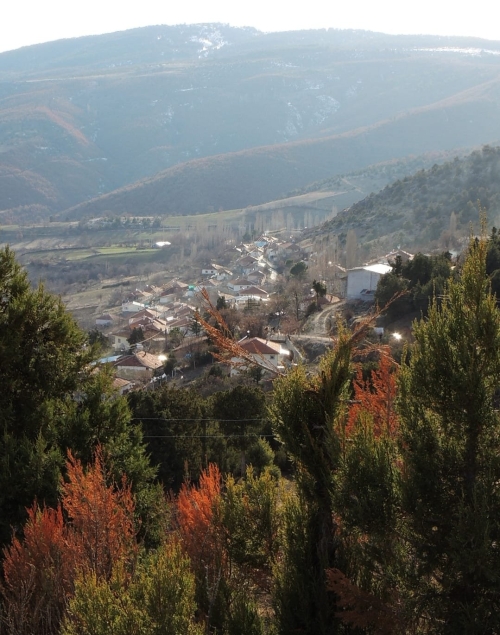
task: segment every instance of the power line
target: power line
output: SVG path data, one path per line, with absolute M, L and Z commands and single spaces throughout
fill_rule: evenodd
M 155 418 L 151 417 L 135 417 L 130 420 L 133 421 L 154 421 L 177 422 L 221 422 L 219 423 L 228 422 L 237 422 L 241 423 L 258 422 L 266 422 L 269 420 L 264 418 L 242 419 L 228 419 L 206 418 L 200 418 L 202 419 L 194 418 L 165 418 L 159 417 Z
M 143 439 L 183 438 L 181 439 L 200 438 L 212 439 L 221 438 L 246 438 L 250 437 L 263 438 L 261 437 L 275 438 L 275 435 L 271 434 L 255 434 L 252 433 L 248 434 L 219 435 L 144 435 Z

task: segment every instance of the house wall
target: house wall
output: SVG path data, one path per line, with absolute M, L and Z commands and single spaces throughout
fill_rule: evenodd
M 347 288 L 346 295 L 347 299 L 366 299 L 361 293 L 362 289 L 375 290 L 382 274 L 361 269 L 359 270 L 349 271 L 347 279 Z
M 130 346 L 129 342 L 128 342 L 126 337 L 118 336 L 114 336 L 114 349 L 118 351 L 119 350 L 127 350 Z
M 136 366 L 138 367 L 124 366 L 116 366 L 117 374 L 121 377 L 125 379 L 140 380 L 145 380 L 150 379 L 153 375 L 152 371 L 144 367 Z
M 135 302 L 130 302 L 132 303 L 123 303 L 122 306 L 122 313 L 136 313 L 141 310 L 147 307 L 143 304 Z
M 277 353 L 273 354 L 258 354 L 253 355 L 253 356 L 257 363 L 258 363 L 264 359 L 271 367 L 271 365 L 277 368 L 280 363 L 282 363 L 282 357 Z M 241 365 L 240 367 L 232 367 L 230 373 L 231 376 L 234 376 L 243 371 L 247 368 Z M 244 361 L 240 358 L 236 358 L 232 358 L 232 362 Z

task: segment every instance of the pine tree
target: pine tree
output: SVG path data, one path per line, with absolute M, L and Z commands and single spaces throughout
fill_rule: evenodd
M 79 386 L 79 374 L 92 358 L 92 350 L 84 347 L 86 337 L 66 310 L 61 300 L 47 293 L 41 284 L 32 290 L 26 273 L 16 261 L 13 252 L 7 247 L 0 251 L 0 516 L 0 545 L 9 538 L 12 526 L 21 524 L 26 516 L 25 508 L 29 507 L 35 496 L 55 506 L 60 470 L 64 463 L 64 456 L 57 444 L 57 421 L 64 417 L 72 394 Z
M 342 331 L 333 350 L 323 358 L 319 375 L 309 378 L 300 366 L 277 380 L 271 414 L 276 431 L 296 465 L 298 496 L 296 501 L 291 501 L 285 512 L 284 552 L 278 572 L 274 598 L 279 633 L 301 632 L 313 635 L 329 635 L 339 632 L 342 627 L 336 617 L 337 608 L 333 594 L 328 594 L 326 587 L 326 570 L 339 564 L 338 544 L 334 515 L 335 475 L 339 467 L 341 447 L 339 429 L 345 416 L 351 373 L 351 357 L 356 343 L 364 332 L 363 327 L 352 336 Z
M 328 570 L 329 588 L 338 595 L 339 616 L 346 625 L 367 628 L 364 632 L 385 634 L 401 632 L 402 617 L 398 590 L 400 585 L 404 548 L 400 540 L 400 484 L 399 423 L 395 407 L 397 391 L 397 370 L 395 362 L 388 355 L 387 349 L 381 347 L 378 369 L 372 371 L 370 378 L 365 380 L 360 369 L 354 382 L 354 398 L 349 408 L 349 414 L 343 437 L 339 468 L 335 476 L 336 485 L 334 495 L 336 513 L 339 520 L 338 540 L 342 546 L 344 565 L 342 569 Z
M 37 497 L 38 503 L 56 507 L 60 478 L 64 469 L 66 450 L 70 447 L 77 458 L 89 463 L 97 444 L 101 444 L 117 478 L 124 472 L 133 480 L 135 492 L 140 500 L 138 507 L 144 516 L 158 498 L 150 485 L 155 473 L 148 464 L 139 428 L 130 425 L 130 415 L 124 398 L 118 398 L 112 389 L 110 376 L 90 365 L 96 356 L 96 349 L 88 345 L 86 334 L 80 329 L 59 298 L 48 293 L 42 285 L 32 289 L 26 273 L 16 261 L 13 252 L 7 247 L 0 252 L 0 429 L 0 545 L 8 542 L 13 528 L 21 527 L 26 518 L 26 511 Z
M 448 283 L 441 302 L 433 301 L 427 319 L 414 326 L 415 341 L 410 362 L 401 372 L 399 404 L 403 466 L 402 473 L 402 509 L 406 530 L 404 535 L 408 551 L 407 574 L 411 590 L 409 608 L 422 632 L 452 634 L 497 633 L 500 627 L 500 456 L 499 452 L 500 424 L 496 403 L 500 369 L 500 317 L 486 277 L 486 241 L 473 241 L 460 277 Z

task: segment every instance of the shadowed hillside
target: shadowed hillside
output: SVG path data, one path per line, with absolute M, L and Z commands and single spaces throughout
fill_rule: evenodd
M 500 121 L 497 103 L 500 85 L 497 81 L 445 104 L 438 103 L 371 126 L 326 138 L 267 147 L 192 161 L 170 169 L 152 178 L 80 205 L 63 213 L 71 220 L 94 215 L 124 213 L 151 215 L 200 213 L 220 209 L 235 209 L 257 204 L 283 197 L 294 188 L 300 188 L 313 180 L 348 171 L 355 171 L 376 163 L 413 154 L 417 155 L 442 150 L 450 150 L 458 146 L 470 146 L 500 137 Z M 432 137 L 425 132 L 431 129 L 435 131 Z

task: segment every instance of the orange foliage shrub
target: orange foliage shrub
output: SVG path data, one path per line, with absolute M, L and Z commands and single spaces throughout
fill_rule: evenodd
M 28 511 L 28 519 L 24 529 L 24 539 L 13 538 L 11 545 L 3 550 L 4 559 L 3 568 L 4 581 L 0 590 L 3 597 L 8 631 L 14 633 L 52 633 L 62 617 L 67 598 L 74 590 L 75 569 L 78 561 L 78 555 L 72 539 L 71 530 L 65 526 L 61 507 L 40 510 L 36 503 Z
M 357 423 L 361 413 L 366 413 L 372 416 L 374 433 L 377 438 L 383 433 L 392 435 L 396 432 L 398 425 L 397 415 L 394 408 L 394 403 L 397 390 L 397 374 L 395 362 L 388 355 L 381 355 L 378 370 L 372 370 L 370 380 L 364 380 L 361 369 L 358 369 L 357 376 L 354 382 L 354 402 L 350 408 L 347 427 L 347 435 L 351 434 Z
M 62 492 L 63 506 L 70 518 L 75 544 L 82 555 L 84 565 L 98 577 L 110 578 L 114 564 L 130 562 L 135 556 L 137 548 L 134 515 L 135 505 L 130 485 L 123 479 L 121 488 L 117 489 L 112 485 L 107 486 L 106 477 L 101 448 L 97 448 L 93 465 L 86 472 L 80 461 L 74 458 L 69 451 L 67 465 L 68 481 L 63 483 Z
M 3 550 L 3 582 L 0 587 L 0 595 L 4 605 L 6 633 L 20 635 L 43 635 L 57 633 L 68 600 L 73 594 L 77 573 L 82 570 L 91 571 L 97 579 L 109 579 L 115 566 L 129 564 L 136 555 L 137 547 L 134 519 L 134 502 L 130 487 L 124 479 L 121 489 L 107 484 L 102 452 L 98 447 L 93 464 L 85 471 L 81 463 L 69 453 L 67 464 L 68 481 L 62 484 L 62 506 L 40 510 L 36 503 L 29 509 L 23 539 L 13 537 L 11 544 Z M 68 514 L 69 520 L 65 523 L 63 511 Z
M 215 525 L 214 520 L 220 506 L 221 496 L 221 475 L 217 465 L 212 464 L 201 474 L 198 487 L 187 484 L 183 485 L 177 499 L 177 513 L 178 525 L 184 548 L 195 566 L 212 560 L 216 554 L 220 554 L 220 537 Z

